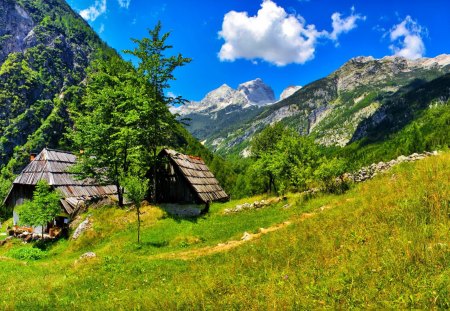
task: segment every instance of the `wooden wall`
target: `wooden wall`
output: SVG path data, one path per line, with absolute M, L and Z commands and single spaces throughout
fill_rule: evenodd
M 169 161 L 163 161 L 159 168 L 157 176 L 156 189 L 156 193 L 157 201 L 161 203 L 167 203 L 198 204 L 203 203 L 198 200 L 197 194 L 195 194 L 190 186 L 185 179 L 174 165 Z
M 15 184 L 12 189 L 5 203 L 7 204 L 5 204 L 9 209 L 13 209 L 16 206 L 18 206 L 22 204 L 27 200 L 31 200 L 33 196 L 33 193 L 35 189 L 35 186 L 29 185 L 25 185 Z

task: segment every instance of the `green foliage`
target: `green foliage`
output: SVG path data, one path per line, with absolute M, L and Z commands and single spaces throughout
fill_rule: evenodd
M 74 170 L 80 173 L 80 177 L 91 177 L 104 184 L 112 184 L 117 186 L 120 199 L 122 198 L 123 188 L 120 184 L 120 177 L 127 174 L 132 163 L 134 154 L 140 146 L 138 135 L 139 108 L 142 102 L 146 100 L 145 94 L 142 89 L 131 65 L 123 61 L 118 56 L 108 60 L 96 62 L 90 71 L 88 84 L 82 105 L 79 109 L 73 112 L 74 128 L 69 137 L 79 149 L 84 151 L 79 155 L 80 160 Z M 122 200 L 119 204 L 123 204 Z
M 168 109 L 168 105 L 184 101 L 181 97 L 171 98 L 165 96 L 164 91 L 169 85 L 170 81 L 175 79 L 173 72 L 176 68 L 182 66 L 190 60 L 179 55 L 166 57 L 167 50 L 172 47 L 164 43 L 170 34 L 160 35 L 161 24 L 157 24 L 156 28 L 149 31 L 150 38 L 144 38 L 140 40 L 132 39 L 137 46 L 133 51 L 125 51 L 138 58 L 137 70 L 132 67 L 131 63 L 125 62 L 118 56 L 96 62 L 89 72 L 89 80 L 81 108 L 74 112 L 74 129 L 69 136 L 80 150 L 84 151 L 80 156 L 80 160 L 75 169 L 84 177 L 91 177 L 104 184 L 111 184 L 116 185 L 119 196 L 119 205 L 123 206 L 123 185 L 121 185 L 121 176 L 128 176 L 132 169 L 139 171 L 139 175 L 145 175 L 149 170 L 151 166 L 155 167 L 157 150 L 160 146 L 169 145 L 175 134 L 178 123 Z
M 167 56 L 167 54 L 173 47 L 165 42 L 171 34 L 167 33 L 161 34 L 162 25 L 159 21 L 152 30 L 149 30 L 149 37 L 140 39 L 131 39 L 137 46 L 132 50 L 125 50 L 124 52 L 138 58 L 138 65 L 136 70 L 138 78 L 143 81 L 142 87 L 146 98 L 140 107 L 141 110 L 136 117 L 137 121 L 136 125 L 139 129 L 140 139 L 140 143 L 143 147 L 141 152 L 146 153 L 143 157 L 147 164 L 154 168 L 151 192 L 154 197 L 156 182 L 156 159 L 158 147 L 168 145 L 173 142 L 175 130 L 177 122 L 174 115 L 169 111 L 168 107 L 177 104 L 184 104 L 185 100 L 181 96 L 175 97 L 169 97 L 165 95 L 165 90 L 170 86 L 170 82 L 176 79 L 174 75 L 175 69 L 183 66 L 192 60 L 184 57 L 180 54 L 173 56 Z
M 142 201 L 145 199 L 148 189 L 148 184 L 149 180 L 145 178 L 141 178 L 135 175 L 132 175 L 125 178 L 123 182 L 125 186 L 126 190 L 125 195 L 129 201 L 131 201 L 136 207 L 140 206 Z
M 348 188 L 343 180 L 336 178 L 343 174 L 347 168 L 347 163 L 343 159 L 333 158 L 329 160 L 324 157 L 321 162 L 322 162 L 314 172 L 314 176 L 317 180 L 321 182 L 322 188 L 326 191 L 334 193 L 341 193 Z
M 248 169 L 238 170 L 236 179 L 236 187 L 232 193 L 238 197 L 248 195 L 266 192 L 274 192 L 280 194 L 286 193 L 288 191 L 302 191 L 320 182 L 325 189 L 331 188 L 332 180 L 344 172 L 346 165 L 345 160 L 333 158 L 328 159 L 326 150 L 315 144 L 311 138 L 302 136 L 279 123 L 266 128 L 253 138 L 251 145 L 251 152 L 253 159 Z
M 6 255 L 13 258 L 20 260 L 25 260 L 29 261 L 32 260 L 37 260 L 41 259 L 46 256 L 46 252 L 45 252 L 38 248 L 28 247 L 23 247 L 19 248 L 14 248 L 7 252 Z
M 388 161 L 402 155 L 408 155 L 417 152 L 429 151 L 446 149 L 450 147 L 450 101 L 433 101 L 427 109 L 421 112 L 417 118 L 397 132 L 390 135 L 384 140 L 376 142 L 371 142 L 365 139 L 353 143 L 343 148 L 335 150 L 335 153 L 347 159 L 349 163 L 352 163 L 352 168 L 355 169 L 362 166 L 381 161 Z
M 61 211 L 60 195 L 51 189 L 45 180 L 41 180 L 36 184 L 36 189 L 33 193 L 33 199 L 22 204 L 17 210 L 21 224 L 29 226 L 42 226 L 42 235 L 45 226 L 57 216 Z
M 7 209 L 7 208 L 3 203 L 11 188 L 13 180 L 14 180 L 15 176 L 11 168 L 12 167 L 14 166 L 14 161 L 10 161 L 9 165 L 4 167 L 0 170 L 0 221 L 3 219 L 7 219 L 12 216 L 12 211 Z

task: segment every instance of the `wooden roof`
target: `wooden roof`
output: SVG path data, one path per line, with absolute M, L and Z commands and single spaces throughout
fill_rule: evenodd
M 204 203 L 208 202 L 224 200 L 228 200 L 229 196 L 224 191 L 219 184 L 219 183 L 207 166 L 201 158 L 182 154 L 174 150 L 168 149 L 163 149 L 160 153 L 160 155 L 165 154 L 170 158 L 173 164 L 177 166 L 179 170 L 193 190 Z
M 69 152 L 49 149 L 45 148 L 25 167 L 19 176 L 17 176 L 12 185 L 36 185 L 38 181 L 43 179 L 47 181 L 49 185 L 55 188 L 63 196 L 61 202 L 67 212 L 71 214 L 87 201 L 94 199 L 115 195 L 117 192 L 116 187 L 111 185 L 103 186 L 97 185 L 91 180 L 80 180 L 76 179 L 74 174 L 67 171 L 76 161 L 76 156 Z

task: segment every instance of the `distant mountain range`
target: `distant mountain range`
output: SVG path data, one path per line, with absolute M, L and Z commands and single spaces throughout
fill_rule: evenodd
M 178 113 L 182 118 L 190 120 L 188 129 L 199 139 L 203 140 L 219 132 L 225 127 L 231 127 L 236 124 L 240 124 L 250 120 L 258 114 L 263 108 L 271 105 L 277 102 L 272 88 L 266 84 L 259 78 L 240 84 L 236 90 L 225 84 L 207 94 L 201 101 L 197 102 L 193 101 L 185 105 L 172 108 L 172 113 Z M 281 95 L 280 100 L 287 98 L 300 88 L 300 86 L 290 86 L 283 91 Z
M 319 144 L 344 146 L 354 141 L 394 131 L 411 121 L 418 110 L 423 109 L 435 100 L 444 101 L 450 99 L 450 55 L 443 54 L 433 58 L 424 58 L 413 60 L 391 56 L 378 59 L 371 57 L 355 57 L 325 78 L 313 82 L 303 87 L 287 87 L 279 101 L 274 101 L 272 89 L 259 79 L 241 84 L 236 91 L 225 85 L 211 92 L 201 102 L 194 102 L 173 111 L 190 120 L 188 130 L 210 148 L 223 154 L 240 152 L 247 155 L 246 149 L 252 136 L 267 126 L 276 122 L 281 122 L 304 135 L 311 135 Z M 424 101 L 417 105 L 417 101 Z

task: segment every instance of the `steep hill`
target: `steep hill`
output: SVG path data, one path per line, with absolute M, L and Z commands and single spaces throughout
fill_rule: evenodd
M 397 131 L 414 119 L 423 110 L 437 102 L 444 103 L 450 98 L 448 74 L 450 70 L 450 55 L 441 55 L 434 58 L 424 58 L 412 61 L 401 57 L 385 57 L 381 59 L 375 59 L 371 57 L 359 57 L 351 60 L 333 73 L 298 90 L 289 97 L 259 111 L 256 116 L 243 122 L 223 127 L 206 138 L 205 145 L 222 153 L 238 152 L 244 149 L 253 135 L 268 125 L 279 121 L 305 135 L 312 135 L 320 144 L 342 146 L 366 138 L 375 139 L 381 132 L 385 135 Z
M 16 148 L 28 151 L 38 149 L 44 146 L 57 147 L 61 144 L 61 139 L 66 127 L 71 125 L 67 111 L 67 107 L 79 94 L 78 86 L 86 76 L 86 69 L 96 55 L 116 53 L 105 44 L 82 18 L 72 10 L 64 0 L 33 1 L 17 0 L 0 0 L 0 7 L 0 161 L 0 165 L 7 163 Z

